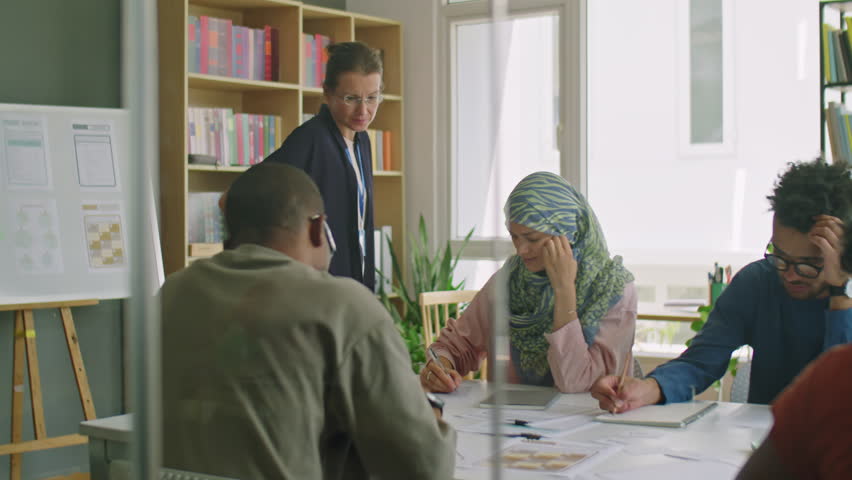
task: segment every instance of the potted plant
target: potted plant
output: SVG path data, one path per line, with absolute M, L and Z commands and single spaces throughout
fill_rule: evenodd
M 400 263 L 393 249 L 393 243 L 389 238 L 386 243 L 392 254 L 392 264 L 393 274 L 398 281 L 393 284 L 392 293 L 398 295 L 399 309 L 389 294 L 380 287 L 379 298 L 391 315 L 410 353 L 412 366 L 417 373 L 425 363 L 425 349 L 423 344 L 422 317 L 418 302 L 419 293 L 433 291 L 459 290 L 464 288 L 464 281 L 454 284 L 453 275 L 461 254 L 473 233 L 473 229 L 467 234 L 458 252 L 454 255 L 449 241 L 440 249 L 433 254 L 429 252 L 429 240 L 424 217 L 420 215 L 418 233 L 410 240 L 412 266 L 411 275 L 411 289 L 408 288 L 403 280 Z M 383 278 L 382 272 L 377 272 L 379 277 Z M 452 316 L 459 313 L 450 311 Z

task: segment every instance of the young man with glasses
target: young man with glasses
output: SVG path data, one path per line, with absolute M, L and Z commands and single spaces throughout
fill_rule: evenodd
M 241 175 L 231 186 L 225 207 L 225 220 L 230 239 L 228 250 L 169 276 L 162 289 L 162 362 L 164 466 L 240 479 L 328 479 L 395 478 L 416 479 L 451 478 L 455 460 L 455 432 L 433 411 L 412 370 L 408 353 L 387 311 L 372 294 L 352 279 L 330 276 L 326 270 L 336 250 L 317 187 L 303 171 L 287 165 L 262 162 Z
M 839 400 L 852 397 L 852 382 L 845 381 L 852 369 L 852 343 L 832 348 L 810 364 L 772 404 L 774 423 L 769 435 L 749 459 L 737 478 L 738 480 L 799 478 L 830 479 L 852 479 L 852 440 L 848 435 L 852 427 L 852 419 L 845 401 Z M 843 271 L 852 272 L 852 222 L 847 222 L 844 236 L 846 245 L 841 261 Z
M 849 165 L 828 165 L 819 159 L 812 162 L 794 164 L 778 178 L 773 194 L 768 197 L 774 215 L 771 239 L 763 260 L 754 262 L 741 270 L 719 298 L 704 327 L 684 353 L 651 372 L 646 379 L 629 379 L 618 389 L 618 377 L 609 376 L 599 379 L 591 390 L 605 410 L 622 412 L 649 404 L 685 401 L 691 399 L 693 391 L 700 393 L 725 374 L 732 351 L 743 345 L 751 345 L 753 351 L 748 402 L 769 404 L 808 363 L 832 346 L 852 342 L 852 300 L 847 295 L 848 272 L 843 269 L 840 260 L 844 242 L 843 226 L 852 221 L 852 182 Z

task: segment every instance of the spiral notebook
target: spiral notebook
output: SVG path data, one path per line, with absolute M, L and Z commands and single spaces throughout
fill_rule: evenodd
M 695 402 L 674 403 L 663 405 L 652 405 L 646 406 L 620 414 L 603 414 L 598 416 L 594 419 L 599 422 L 661 427 L 682 428 L 705 415 L 717 406 L 716 402 L 697 401 Z

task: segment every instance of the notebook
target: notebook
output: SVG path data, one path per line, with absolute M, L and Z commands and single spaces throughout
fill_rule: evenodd
M 548 408 L 557 398 L 559 394 L 555 389 L 525 389 L 523 390 L 508 390 L 504 391 L 502 407 L 510 409 L 524 409 L 543 410 Z M 493 394 L 480 402 L 479 408 L 491 408 L 496 406 L 495 395 Z
M 598 422 L 662 427 L 681 428 L 703 416 L 717 406 L 716 402 L 697 401 L 693 402 L 675 403 L 664 405 L 654 405 L 646 406 L 621 414 L 603 414 L 598 416 L 594 419 Z

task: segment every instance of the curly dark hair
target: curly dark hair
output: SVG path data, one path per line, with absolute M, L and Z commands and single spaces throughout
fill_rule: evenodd
M 844 234 L 845 248 L 841 258 L 842 268 L 848 273 L 852 274 L 852 221 L 847 221 Z
M 823 214 L 837 217 L 846 223 L 852 221 L 852 177 L 850 177 L 850 166 L 844 163 L 827 164 L 823 159 L 817 157 L 814 161 L 790 163 L 788 170 L 781 174 L 775 183 L 773 194 L 767 197 L 777 220 L 782 224 L 804 233 L 809 232 L 815 222 L 814 217 Z

